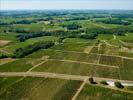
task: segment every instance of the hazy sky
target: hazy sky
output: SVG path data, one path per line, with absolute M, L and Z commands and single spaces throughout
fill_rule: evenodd
M 133 0 L 0 0 L 0 10 L 21 10 L 25 9 L 23 10 L 30 9 L 39 9 L 43 10 L 44 9 L 107 9 L 105 10 L 110 9 L 114 9 L 133 10 Z

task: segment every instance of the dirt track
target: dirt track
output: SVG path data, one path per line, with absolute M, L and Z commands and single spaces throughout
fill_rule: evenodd
M 89 76 L 85 76 L 75 75 L 61 74 L 55 73 L 41 72 L 0 72 L 0 76 L 3 77 L 9 77 L 20 76 L 29 77 L 27 76 L 34 77 L 38 77 L 53 78 L 65 79 L 72 80 L 78 80 L 83 81 L 88 78 L 89 78 Z M 95 81 L 99 81 L 98 82 L 103 80 L 108 81 L 120 81 L 121 83 L 132 84 L 133 84 L 133 81 L 123 80 L 114 79 L 108 78 L 94 77 L 93 77 Z

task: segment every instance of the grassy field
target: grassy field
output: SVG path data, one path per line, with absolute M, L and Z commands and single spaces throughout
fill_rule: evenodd
M 87 83 L 79 95 L 76 100 L 132 100 L 133 96 L 133 94 L 124 92 L 122 92 L 115 90 L 105 88 L 97 86 L 89 85 Z
M 22 80 L 14 84 L 10 83 L 10 88 L 9 86 L 8 88 L 9 84 L 9 83 L 5 82 L 8 81 L 10 82 L 11 80 L 15 81 L 17 79 L 15 78 L 8 78 L 5 80 L 5 78 L 1 78 L 0 81 L 0 83 L 3 89 L 6 89 L 6 91 L 0 94 L 0 99 L 3 100 L 26 100 L 24 99 L 32 100 L 67 100 L 71 99 L 74 94 L 79 87 L 81 83 L 80 81 L 63 80 L 59 79 L 40 78 L 27 77 Z

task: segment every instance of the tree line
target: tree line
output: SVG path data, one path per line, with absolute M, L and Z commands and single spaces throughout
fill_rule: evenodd
M 47 49 L 53 46 L 54 44 L 54 42 L 50 41 L 40 41 L 42 42 L 38 42 L 31 45 L 25 46 L 26 47 L 16 49 L 14 53 L 13 58 L 21 58 L 27 56 L 27 55 L 32 53 L 40 49 Z
M 97 22 L 101 22 L 107 24 L 112 24 L 125 25 L 131 25 L 132 23 L 128 21 L 125 21 L 121 19 L 114 19 L 108 18 L 110 19 L 95 21 Z
M 23 30 L 19 30 L 19 32 L 21 32 L 21 33 L 17 35 L 18 40 L 21 42 L 23 42 L 28 39 L 33 38 L 44 36 L 67 36 L 69 39 L 69 37 L 71 38 L 75 38 L 79 37 L 77 38 L 91 39 L 95 39 L 98 35 L 99 34 L 113 34 L 121 36 L 125 35 L 125 33 L 129 32 L 133 32 L 133 28 L 130 26 L 120 26 L 122 27 L 113 28 L 107 29 L 109 28 L 103 28 L 97 27 L 84 29 L 76 30 L 69 31 L 68 29 L 67 31 L 63 30 L 49 31 L 35 32 L 37 33 L 30 33 Z M 85 33 L 86 34 L 81 34 L 81 33 Z M 18 31 L 18 30 L 16 31 L 17 33 Z

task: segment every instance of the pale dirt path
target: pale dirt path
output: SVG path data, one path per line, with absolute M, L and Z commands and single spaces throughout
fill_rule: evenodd
M 118 66 L 114 66 L 101 64 L 90 63 L 86 62 L 76 61 L 70 60 L 66 60 L 54 59 L 48 59 L 50 60 L 54 60 L 59 61 L 66 62 L 79 63 L 83 64 L 96 65 L 100 67 L 102 66 L 106 67 L 115 68 L 120 68 Z
M 98 62 L 99 65 L 100 63 L 101 55 L 99 55 Z
M 99 42 L 98 49 L 98 53 L 102 44 L 100 43 Z M 100 61 L 101 55 L 99 55 L 98 62 L 99 65 L 100 63 Z
M 72 98 L 71 100 L 76 100 L 76 99 L 81 91 L 82 91 L 83 87 L 84 87 L 88 80 L 88 79 L 89 78 L 85 79 L 83 83 L 82 83 L 80 87 Z
M 115 40 L 116 39 L 116 35 L 113 35 L 113 39 Z
M 8 77 L 21 76 L 28 77 L 26 76 L 34 77 L 38 77 L 53 78 L 65 79 L 72 80 L 78 80 L 83 81 L 91 76 L 87 76 L 75 75 L 63 74 L 55 73 L 41 72 L 0 72 L 0 76 L 3 77 Z M 95 81 L 99 82 L 103 80 L 108 81 L 114 81 L 112 82 L 116 81 L 120 81 L 122 83 L 133 84 L 133 81 L 126 80 L 122 80 L 107 78 L 97 77 L 93 77 Z

